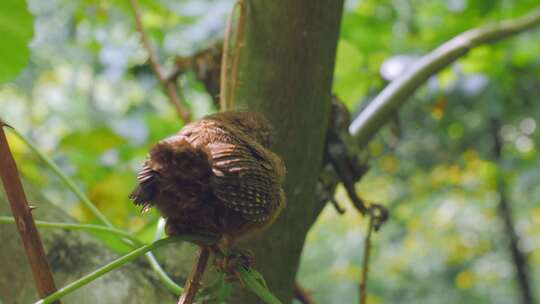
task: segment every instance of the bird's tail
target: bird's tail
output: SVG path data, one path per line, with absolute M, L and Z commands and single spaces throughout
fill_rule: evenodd
M 143 213 L 147 211 L 151 208 L 153 204 L 153 200 L 157 194 L 158 190 L 157 177 L 157 172 L 153 171 L 148 165 L 148 160 L 142 170 L 138 172 L 137 177 L 138 183 L 139 183 L 129 196 L 129 198 L 133 201 L 135 205 L 141 206 L 143 207 L 141 211 Z

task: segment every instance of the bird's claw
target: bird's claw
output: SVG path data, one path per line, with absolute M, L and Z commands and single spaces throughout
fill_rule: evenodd
M 218 271 L 225 273 L 225 281 L 230 282 L 238 280 L 237 269 L 241 267 L 251 267 L 254 262 L 254 256 L 252 252 L 246 249 L 242 249 L 229 252 L 229 253 L 221 258 L 216 258 L 216 264 Z

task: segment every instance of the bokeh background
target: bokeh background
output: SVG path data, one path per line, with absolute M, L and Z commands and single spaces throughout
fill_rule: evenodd
M 369 303 L 518 303 L 519 296 L 506 233 L 498 209 L 500 194 L 496 176 L 502 175 L 508 200 L 512 207 L 515 228 L 520 238 L 519 247 L 529 258 L 530 279 L 536 298 L 540 297 L 540 254 L 540 177 L 538 120 L 540 116 L 540 30 L 536 29 L 499 43 L 474 49 L 465 57 L 430 79 L 401 110 L 396 120 L 369 145 L 371 171 L 356 187 L 366 200 L 383 204 L 391 210 L 391 219 L 374 238 L 369 286 Z M 0 87 L 0 116 L 25 134 L 67 172 L 115 225 L 129 230 L 146 242 L 152 239 L 158 217 L 156 213 L 142 217 L 127 197 L 135 183 L 134 173 L 140 166 L 150 145 L 178 130 L 182 125 L 147 64 L 147 55 L 140 42 L 127 1 L 115 0 L 28 0 L 29 7 L 35 18 L 30 64 L 18 78 Z M 457 34 L 473 27 L 524 15 L 540 4 L 537 0 L 356 0 L 347 0 L 342 24 L 334 80 L 334 91 L 355 114 L 389 82 L 405 71 L 413 61 Z M 308 235 L 298 279 L 319 303 L 356 303 L 366 222 L 351 206 L 344 191 L 340 188 L 335 197 L 348 211 L 340 216 L 331 205 L 326 208 Z M 141 0 L 143 21 L 164 66 L 171 71 L 175 56 L 189 56 L 221 39 L 232 1 L 188 0 Z M 82 222 L 98 223 L 73 195 L 13 136 L 11 144 L 27 181 L 39 187 L 48 199 Z M 216 111 L 211 98 L 191 72 L 180 77 L 184 95 L 195 118 Z M 501 159 L 495 161 L 489 122 L 494 116 L 502 122 L 500 132 L 504 142 Z M 120 253 L 126 249 L 106 235 L 96 235 Z

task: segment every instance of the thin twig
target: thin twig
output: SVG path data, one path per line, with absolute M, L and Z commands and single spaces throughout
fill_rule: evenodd
M 200 246 L 200 253 L 195 264 L 186 281 L 184 289 L 184 292 L 178 301 L 178 304 L 191 304 L 195 298 L 195 296 L 200 286 L 201 282 L 210 254 L 210 250 L 208 246 Z
M 333 198 L 332 198 L 329 200 L 338 214 L 342 215 L 346 213 L 346 209 L 345 209 Z
M 0 169 L 0 174 L 13 215 L 16 220 L 16 224 L 23 243 L 26 254 L 33 276 L 38 293 L 41 297 L 45 297 L 56 291 L 54 280 L 47 260 L 43 246 L 26 198 L 16 165 L 10 150 L 5 133 L 3 128 L 5 124 L 0 120 Z
M 166 94 L 175 108 L 180 118 L 185 123 L 191 122 L 191 115 L 188 109 L 185 108 L 183 99 L 181 101 L 181 96 L 178 92 L 178 88 L 176 82 L 176 78 L 167 76 L 163 71 L 161 66 L 158 61 L 157 56 L 144 29 L 137 0 L 130 0 L 130 5 L 134 17 L 137 30 L 139 32 L 143 44 L 148 53 L 150 65 L 154 73 L 161 84 Z
M 371 237 L 373 229 L 373 215 L 369 214 L 368 223 L 367 233 L 364 244 L 364 253 L 363 262 L 362 275 L 359 286 L 359 292 L 360 304 L 366 304 L 367 296 L 366 298 L 367 284 L 369 269 L 369 261 L 371 246 Z
M 492 118 L 490 129 L 493 142 L 493 156 L 494 160 L 497 165 L 497 181 L 496 185 L 499 196 L 498 208 L 501 219 L 503 221 L 505 233 L 508 240 L 508 250 L 510 251 L 513 264 L 515 271 L 515 275 L 518 286 L 522 304 L 531 304 L 535 303 L 534 295 L 529 272 L 530 268 L 528 258 L 519 246 L 520 239 L 518 233 L 515 228 L 513 217 L 512 207 L 507 190 L 501 166 L 503 159 L 502 148 L 503 150 L 503 142 L 500 133 L 501 124 L 499 118 Z
M 295 282 L 294 287 L 294 298 L 303 304 L 315 304 L 315 302 L 308 291 L 301 286 L 298 282 Z

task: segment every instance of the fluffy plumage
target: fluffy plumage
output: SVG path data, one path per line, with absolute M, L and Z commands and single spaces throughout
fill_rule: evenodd
M 286 204 L 282 185 L 285 175 L 285 168 L 281 159 L 269 149 L 271 138 L 271 126 L 265 119 L 255 113 L 230 111 L 207 116 L 197 122 L 187 125 L 178 133 L 161 141 L 152 148 L 144 165 L 137 177 L 139 183 L 130 196 L 134 203 L 143 207 L 143 211 L 155 206 L 167 220 L 166 231 L 169 235 L 193 232 L 215 234 L 230 239 L 234 239 L 252 234 L 270 225 Z

